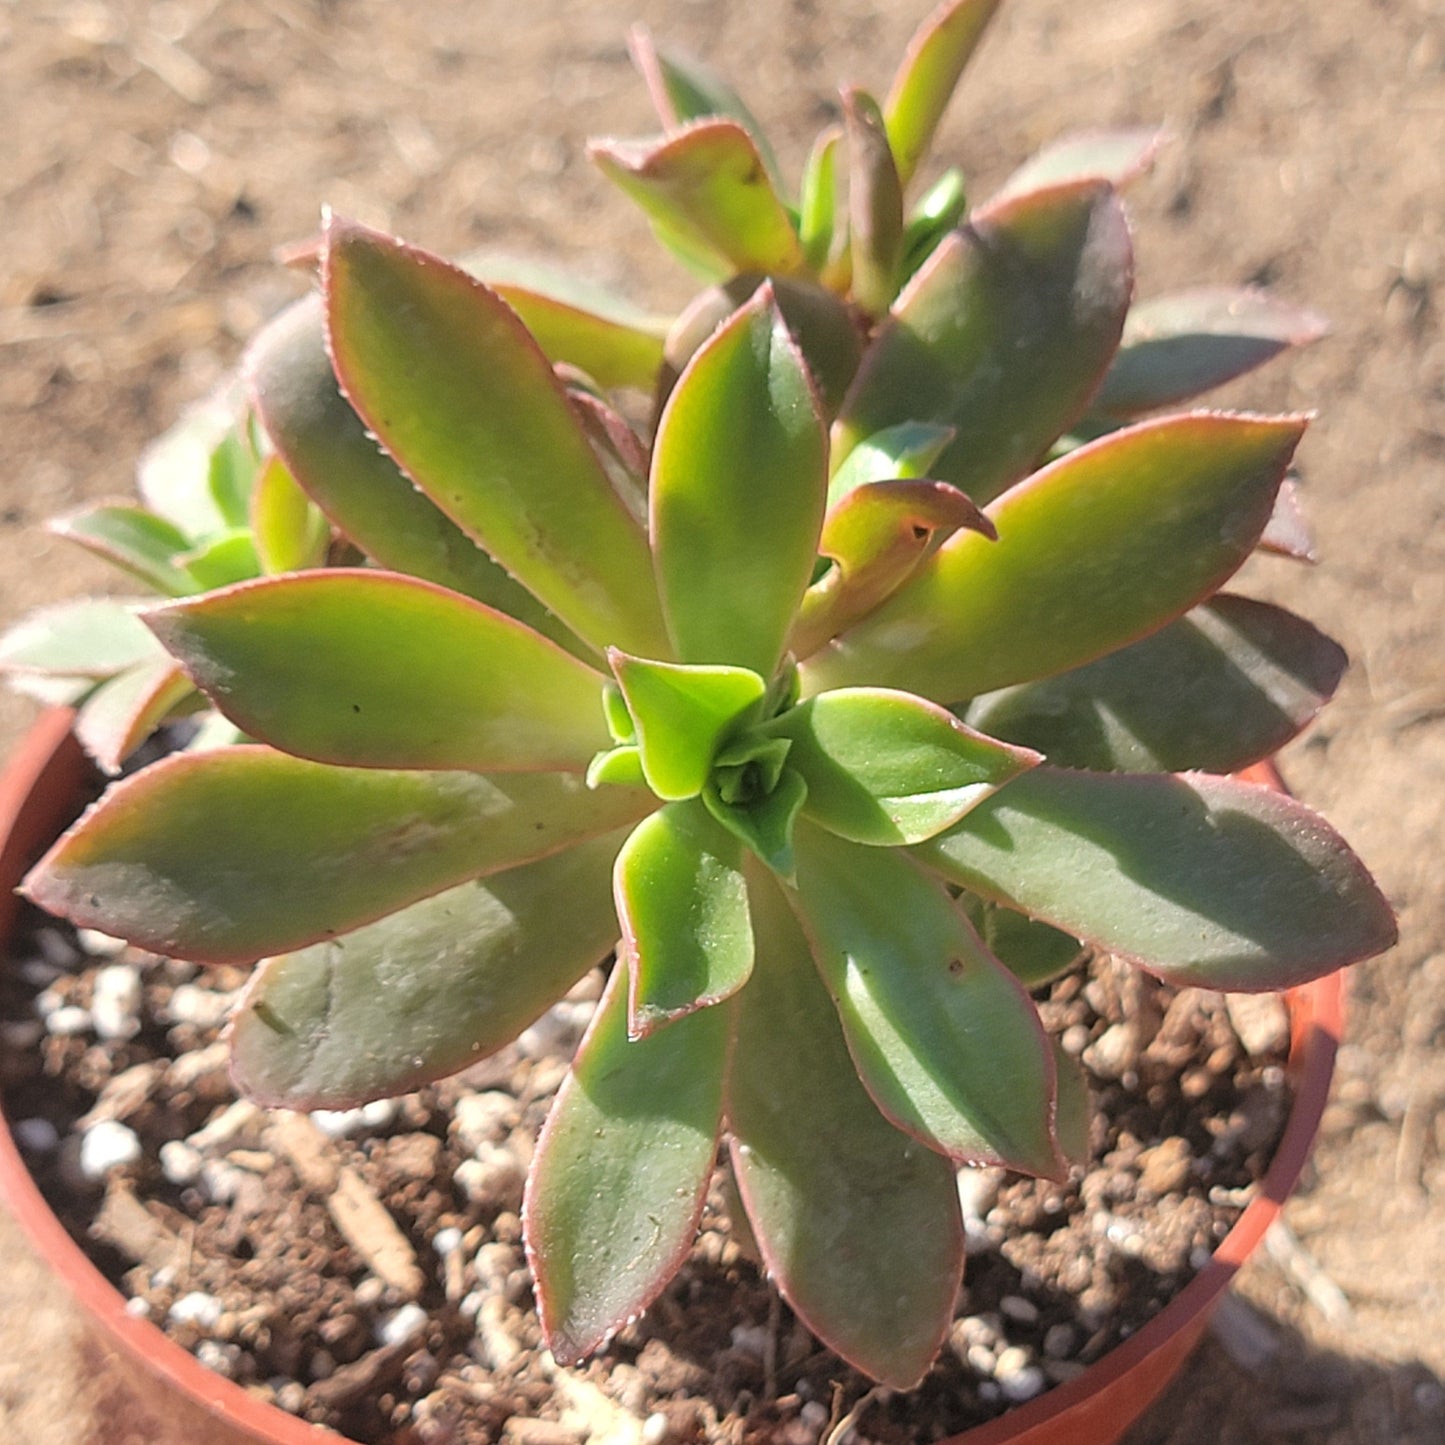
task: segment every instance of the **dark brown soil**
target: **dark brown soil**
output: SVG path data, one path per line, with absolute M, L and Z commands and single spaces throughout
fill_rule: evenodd
M 1284 1008 L 1276 999 L 1235 1003 L 1195 991 L 1178 992 L 1104 959 L 1058 980 L 1041 1004 L 1049 1029 L 1086 1065 L 1096 1106 L 1089 1163 L 1062 1186 L 986 1169 L 960 1175 L 969 1256 L 965 1287 L 946 1349 L 920 1389 L 906 1396 L 874 1388 L 813 1338 L 776 1296 L 730 1228 L 719 1178 L 693 1254 L 660 1300 L 581 1371 L 561 1371 L 541 1348 L 517 1211 L 533 1141 L 602 984 L 597 972 L 513 1046 L 453 1081 L 345 1114 L 266 1113 L 232 1096 L 218 1027 L 245 975 L 154 958 L 40 923 L 4 975 L 5 1109 L 58 1216 L 142 1314 L 211 1366 L 264 1398 L 371 1445 L 578 1445 L 607 1428 L 617 1440 L 817 1445 L 851 1416 L 855 1445 L 907 1445 L 964 1429 L 1069 1378 L 1144 1324 L 1186 1283 L 1237 1217 L 1271 1156 L 1287 1110 Z

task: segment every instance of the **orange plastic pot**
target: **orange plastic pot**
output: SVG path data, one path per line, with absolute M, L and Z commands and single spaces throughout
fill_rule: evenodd
M 943 1445 L 1113 1445 L 1165 1387 L 1195 1346 L 1223 1292 L 1276 1217 L 1300 1175 L 1316 1134 L 1328 1092 L 1343 1018 L 1343 976 L 1336 974 L 1289 993 L 1292 1027 L 1291 1067 L 1296 1098 L 1278 1151 L 1256 1197 L 1195 1279 L 1151 1323 L 1073 1380 L 987 1424 L 953 1437 Z M 208 1370 L 151 1324 L 126 1312 L 124 1300 L 62 1228 L 23 1164 L 7 1124 L 0 1115 L 0 1197 L 91 1323 L 95 1369 L 106 1374 L 106 1439 L 146 1441 L 148 1445 L 317 1445 L 342 1440 L 334 1432 L 305 1424 Z M 0 779 L 0 946 L 8 942 L 15 916 L 14 885 L 74 813 L 90 769 L 69 733 L 70 714 L 58 710 L 46 716 L 27 737 Z M 1254 780 L 1282 786 L 1273 768 L 1252 769 Z

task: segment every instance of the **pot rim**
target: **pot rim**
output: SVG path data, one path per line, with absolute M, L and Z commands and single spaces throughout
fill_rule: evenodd
M 1344 1020 L 1344 975 L 1340 971 L 1287 992 L 1292 1028 L 1289 1064 L 1296 1093 L 1278 1149 L 1251 1202 L 1194 1279 L 1145 1326 L 1074 1379 L 999 1417 L 949 1438 L 940 1445 L 1024 1445 L 1030 1432 L 1044 1427 L 1146 1365 L 1211 1310 L 1282 1209 L 1308 1160 L 1326 1103 Z M 84 1309 L 127 1354 L 220 1420 L 252 1432 L 267 1445 L 345 1445 L 345 1438 L 324 1426 L 310 1424 L 247 1393 L 242 1387 L 208 1369 L 150 1322 L 127 1311 L 126 1302 L 69 1235 L 42 1196 L 21 1155 L 0 1108 L 0 1196 L 31 1241 Z M 13 888 L 35 856 L 50 842 L 90 769 L 71 732 L 72 712 L 52 708 L 31 728 L 0 777 L 0 937 L 7 940 L 17 907 Z M 1266 762 L 1241 775 L 1283 791 L 1276 769 Z

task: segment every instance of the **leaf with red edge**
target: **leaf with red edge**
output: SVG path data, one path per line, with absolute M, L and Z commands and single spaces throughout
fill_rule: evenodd
M 245 367 L 260 415 L 273 444 L 297 480 L 338 529 L 378 564 L 445 586 L 508 613 L 571 650 L 583 648 L 579 640 L 416 487 L 380 447 L 340 391 L 326 350 L 322 298 L 313 295 L 285 310 L 256 336 L 247 353 Z
M 746 886 L 741 872 L 741 845 L 695 800 L 671 804 L 640 822 L 618 854 L 614 876 L 615 911 L 622 930 L 621 954 L 629 973 L 628 1034 L 636 1039 L 699 1009 L 715 1005 L 743 988 L 753 968 L 754 949 Z
M 133 665 L 100 684 L 78 708 L 74 726 L 76 738 L 105 773 L 117 774 L 126 758 L 189 698 L 196 707 L 202 705 L 189 678 L 173 660 L 163 657 Z
M 1024 474 L 1086 408 L 1117 347 L 1132 292 L 1132 260 L 1127 225 L 1117 195 L 1105 182 L 1085 181 L 1015 198 L 976 213 L 969 225 L 948 235 L 901 293 L 864 357 L 834 430 L 835 458 L 842 459 L 861 441 L 886 428 L 913 420 L 953 426 L 956 436 L 931 469 L 931 476 L 958 484 L 982 505 Z
M 243 1093 L 265 1106 L 305 1109 L 350 1107 L 377 1097 L 407 1092 L 470 1065 L 510 1042 L 614 947 L 618 935 L 609 875 L 624 834 L 617 832 L 584 842 L 551 857 L 451 888 L 342 936 L 264 960 L 253 977 L 229 1028 L 232 1079 Z
M 684 662 L 737 665 L 769 679 L 777 666 L 798 604 L 811 579 L 827 493 L 827 442 L 808 371 L 768 286 L 764 286 L 692 359 L 673 392 L 659 424 L 651 481 L 651 532 L 663 605 L 676 650 Z
M 1334 692 L 1348 663 L 1342 649 L 1308 622 L 1268 603 L 1222 593 L 1149 637 L 1080 668 L 976 698 L 965 715 L 970 723 L 989 735 L 1036 748 L 1059 766 L 1123 772 L 1200 770 L 1228 774 L 1275 753 L 1308 724 Z
M 756 141 L 742 125 L 728 118 L 695 121 L 665 138 L 634 142 L 599 140 L 589 144 L 589 155 L 602 171 L 645 210 L 660 241 L 688 265 L 710 279 L 721 280 L 742 271 L 796 275 L 804 269 L 800 244 L 787 210 L 776 193 Z
M 52 848 L 26 879 L 25 889 L 37 904 L 84 927 L 94 927 L 158 953 L 215 962 L 247 961 L 344 933 L 460 882 L 540 858 L 645 816 L 656 800 L 620 787 L 590 792 L 576 776 L 405 772 L 341 768 L 299 760 L 261 747 L 247 746 L 173 756 L 112 787 Z
M 1121 189 L 1149 169 L 1164 139 L 1164 133 L 1151 127 L 1102 130 L 1087 130 L 1065 135 L 1050 143 L 1019 167 L 1002 185 L 989 204 L 1061 184 L 1087 180 L 1104 180 Z
M 1018 980 L 989 953 L 941 885 L 895 849 L 862 847 L 809 826 L 798 827 L 798 909 L 828 992 L 835 1002 L 858 1074 L 879 1108 L 895 1125 L 957 1162 L 993 1162 L 1047 1177 L 1060 1177 L 1062 1168 L 1053 1131 L 1055 1083 L 1052 1055 L 1037 1012 Z
M 926 154 L 959 79 L 997 8 L 1000 0 L 945 0 L 913 36 L 888 94 L 884 109 L 888 136 L 903 184 L 908 183 Z
M 328 222 L 323 271 L 329 343 L 338 378 L 353 407 L 411 479 L 516 579 L 581 637 L 598 647 L 614 644 L 654 657 L 667 651 L 645 535 L 612 488 L 547 358 L 502 298 L 454 266 L 385 235 L 333 218 Z
M 1129 417 L 1191 399 L 1259 367 L 1288 348 L 1308 345 L 1326 334 L 1328 323 L 1320 316 L 1253 288 L 1205 287 L 1157 297 L 1134 305 L 1127 318 L 1120 347 L 1093 403 L 1093 409 L 1108 416 Z
M 851 258 L 851 291 L 854 302 L 872 317 L 885 314 L 897 292 L 903 255 L 903 189 L 886 134 L 882 113 L 876 101 L 860 89 L 846 87 L 842 93 L 848 160 L 849 231 Z
M 151 609 L 144 615 L 152 630 L 223 712 L 253 737 L 300 757 L 354 767 L 584 772 L 594 753 L 607 745 L 601 674 L 503 613 L 416 578 L 380 571 L 324 569 L 254 582 Z
M 1131 959 L 1174 983 L 1230 990 L 1263 990 L 1291 987 L 1386 950 L 1397 938 L 1392 910 L 1359 860 L 1325 820 L 1301 804 L 1264 787 L 1209 775 L 1099 774 L 1039 767 L 1017 779 L 946 832 L 913 850 L 916 857 L 954 883 L 1066 930 L 1099 948 Z
M 1259 546 L 1262 551 L 1310 564 L 1316 563 L 1318 559 L 1315 543 L 1300 500 L 1297 478 L 1288 472 L 1276 496 L 1275 507 L 1260 539 Z
M 860 684 L 894 686 L 949 703 L 1081 665 L 1157 630 L 1218 589 L 1251 553 L 1270 515 L 1281 478 L 1307 422 L 1301 417 L 1262 418 L 1199 413 L 1141 424 L 1071 452 L 1007 493 L 987 509 L 999 540 L 961 530 L 924 562 L 886 602 L 803 664 L 805 691 Z
M 727 1123 L 737 1184 L 764 1263 L 783 1296 L 808 1327 L 843 1358 L 888 1384 L 905 1390 L 917 1383 L 937 1353 L 952 1317 L 963 1266 L 962 1223 L 953 1168 L 948 1161 L 887 1123 L 861 1085 L 829 999 L 818 978 L 806 939 L 770 875 L 756 866 L 750 879 L 758 931 L 759 967 L 740 999 L 738 1038 L 727 1097 Z
M 331 532 L 323 515 L 299 485 L 279 456 L 272 455 L 258 469 L 250 501 L 250 526 L 261 567 L 266 574 L 280 574 L 320 565 L 325 559 L 331 540 Z
M 29 675 L 105 679 L 138 664 L 164 659 L 164 652 L 136 613 L 147 600 L 105 597 L 76 599 L 30 612 L 0 637 L 0 671 L 15 677 Z
M 164 595 L 179 596 L 196 590 L 196 580 L 175 564 L 175 557 L 191 548 L 191 541 L 175 524 L 141 506 L 125 503 L 101 503 L 53 520 L 46 526 L 51 532 L 81 546 L 131 574 Z
M 540 1136 L 527 1184 L 524 1212 L 526 1251 L 536 1282 L 539 1312 L 546 1344 L 561 1365 L 576 1364 L 650 1304 L 681 1264 L 695 1236 L 713 1166 L 721 1123 L 722 1095 L 735 1028 L 735 1011 L 729 1003 L 701 1010 L 641 1039 L 628 1038 L 627 971 L 617 967 Z

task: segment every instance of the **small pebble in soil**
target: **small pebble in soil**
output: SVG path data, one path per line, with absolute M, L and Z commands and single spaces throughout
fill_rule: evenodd
M 470 1152 L 476 1153 L 484 1145 L 501 1143 L 516 1125 L 519 1111 L 516 1099 L 502 1091 L 487 1091 L 459 1097 L 454 1105 L 451 1131 L 460 1144 Z
M 79 1169 L 84 1178 L 94 1182 L 102 1181 L 113 1170 L 136 1164 L 142 1158 L 142 1146 L 136 1133 L 126 1125 L 114 1120 L 101 1120 L 82 1133 L 79 1152 Z
M 92 1018 L 89 1011 L 81 1007 L 73 1005 L 64 1005 L 52 1009 L 45 1016 L 46 1029 L 51 1035 L 59 1037 L 74 1037 L 90 1031 L 92 1027 Z
M 379 1321 L 375 1331 L 377 1342 L 384 1346 L 394 1346 L 407 1343 L 416 1338 L 425 1330 L 429 1317 L 425 1309 L 413 1302 L 402 1307 Z
M 224 1313 L 222 1301 L 213 1295 L 199 1291 L 193 1291 L 179 1297 L 170 1307 L 167 1317 L 176 1324 L 194 1324 L 205 1330 L 214 1328 Z
M 95 976 L 91 1012 L 96 1032 L 101 1039 L 124 1041 L 135 1037 L 142 1027 L 139 1012 L 142 1000 L 142 988 L 139 970 L 128 964 L 113 964 L 99 969 Z
M 60 1138 L 59 1133 L 54 1124 L 41 1116 L 17 1120 L 13 1126 L 14 1136 L 23 1149 L 36 1153 L 51 1153 L 59 1146 Z
M 219 1026 L 227 1017 L 235 1000 L 235 994 L 228 992 L 219 992 L 192 984 L 180 984 L 172 990 L 166 1012 L 172 1023 L 191 1025 L 199 1029 L 210 1029 Z
M 162 1172 L 167 1180 L 179 1186 L 194 1183 L 200 1176 L 204 1161 L 203 1156 L 183 1140 L 171 1140 L 162 1144 L 157 1153 Z
M 124 940 L 94 929 L 78 929 L 76 936 L 76 942 L 84 953 L 96 958 L 113 958 L 119 956 L 129 946 Z

